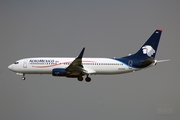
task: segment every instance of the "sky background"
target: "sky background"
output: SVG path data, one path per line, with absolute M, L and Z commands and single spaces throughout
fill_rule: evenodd
M 0 3 L 0 53 L 1 57 L 0 78 L 0 120 L 94 120 L 180 120 L 180 77 L 179 73 L 180 63 L 179 47 L 180 39 L 180 13 L 180 0 L 143 0 L 128 0 L 124 1 L 116 0 L 101 0 L 97 1 L 93 0 L 43 0 L 32 1 L 26 0 L 1 0 Z M 74 79 L 59 77 L 53 77 L 50 75 L 26 75 L 26 80 L 22 81 L 20 76 L 8 70 L 7 66 L 20 59 L 28 57 L 48 56 L 51 57 L 76 57 L 84 46 L 87 46 L 83 57 L 121 57 L 136 52 L 149 37 L 153 33 L 156 28 L 162 28 L 163 31 L 157 54 L 157 59 L 171 59 L 171 62 L 159 63 L 155 67 L 133 73 L 110 76 L 91 76 L 92 80 L 90 83 L 80 82 Z

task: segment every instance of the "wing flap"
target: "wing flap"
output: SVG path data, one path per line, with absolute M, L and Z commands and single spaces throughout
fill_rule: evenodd
M 88 68 L 83 68 L 83 72 L 86 74 L 96 74 L 96 71 L 92 69 Z

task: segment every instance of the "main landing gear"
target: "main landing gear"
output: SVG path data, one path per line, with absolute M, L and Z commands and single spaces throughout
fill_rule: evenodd
M 81 76 L 80 75 L 77 79 L 79 80 L 77 81 L 83 81 L 83 77 Z
M 90 76 L 89 78 L 87 74 L 87 77 L 85 79 L 86 82 L 90 82 L 91 80 Z M 81 76 L 80 75 L 77 79 L 79 80 L 77 81 L 83 81 L 83 77 Z
M 87 76 L 85 79 L 86 82 L 90 82 L 91 80 L 91 78 Z

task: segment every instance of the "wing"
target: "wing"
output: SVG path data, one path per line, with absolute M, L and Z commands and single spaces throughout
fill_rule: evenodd
M 82 58 L 85 50 L 85 46 L 80 53 L 78 57 L 76 57 L 74 61 L 66 68 L 67 74 L 71 76 L 71 75 L 74 76 L 82 75 L 86 74 L 86 71 L 82 68 L 84 68 L 82 64 Z

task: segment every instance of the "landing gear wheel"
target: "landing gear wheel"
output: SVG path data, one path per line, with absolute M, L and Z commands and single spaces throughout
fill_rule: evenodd
M 23 77 L 22 76 L 22 80 L 25 80 L 27 78 Z
M 77 81 L 83 81 L 83 77 L 81 76 L 80 75 L 77 79 L 79 80 Z
M 86 77 L 85 81 L 86 79 L 86 82 L 90 82 L 91 80 L 91 78 L 90 77 Z

